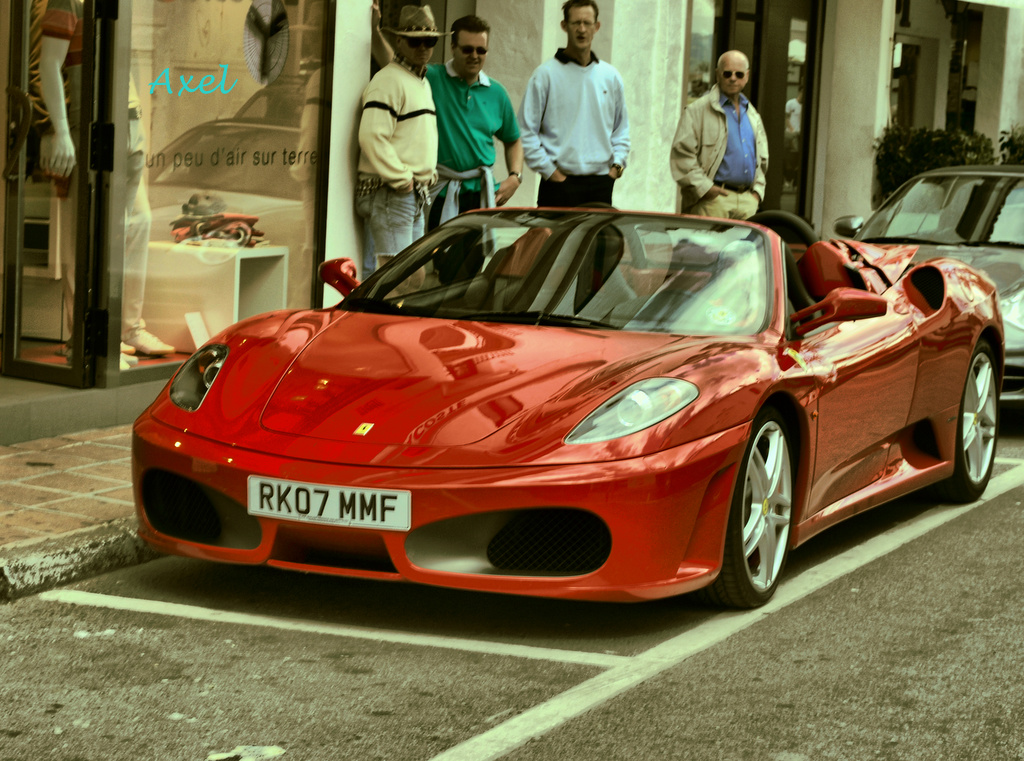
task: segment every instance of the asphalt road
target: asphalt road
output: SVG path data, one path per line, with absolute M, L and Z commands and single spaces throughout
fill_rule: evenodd
M 1024 609 L 1020 590 L 1021 538 L 1024 534 L 1024 416 L 1004 415 L 997 474 L 983 502 L 969 507 L 936 507 L 920 498 L 899 500 L 831 530 L 795 552 L 774 603 L 756 612 L 721 613 L 685 598 L 637 605 L 571 603 L 458 592 L 425 587 L 320 577 L 167 558 L 0 606 L 0 760 L 94 761 L 123 759 L 204 760 L 250 745 L 292 761 L 347 759 L 687 759 L 1024 759 Z

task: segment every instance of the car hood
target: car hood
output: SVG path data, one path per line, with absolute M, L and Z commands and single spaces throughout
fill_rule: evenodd
M 708 350 L 708 339 L 686 341 L 677 336 L 349 313 L 318 334 L 292 362 L 262 412 L 261 425 L 272 431 L 347 443 L 412 447 L 456 447 L 472 444 L 504 430 L 502 447 L 541 436 L 559 441 L 594 407 L 634 380 L 676 369 L 689 353 Z
M 954 245 L 922 244 L 914 258 L 915 263 L 938 257 L 945 257 L 961 261 L 985 273 L 995 283 L 1000 295 L 1006 295 L 1018 289 L 1024 282 L 1024 250 L 1014 247 L 991 245 L 974 245 L 970 246 Z

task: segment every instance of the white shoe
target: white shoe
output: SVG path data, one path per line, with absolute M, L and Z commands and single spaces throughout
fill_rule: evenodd
M 159 357 L 175 353 L 175 347 L 167 344 L 146 330 L 144 321 L 139 327 L 133 329 L 122 336 L 122 345 L 126 345 L 134 350 L 138 354 L 155 357 Z
M 120 353 L 123 355 L 135 355 L 136 351 L 135 347 L 128 344 L 123 341 L 120 344 Z

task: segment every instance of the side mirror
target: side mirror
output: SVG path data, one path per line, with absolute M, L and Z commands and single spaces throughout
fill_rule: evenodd
M 357 266 L 351 258 L 338 258 L 325 261 L 319 266 L 319 276 L 324 283 L 333 287 L 344 296 L 348 296 L 359 284 Z
M 833 227 L 835 234 L 843 238 L 854 238 L 860 231 L 864 224 L 864 218 L 861 216 L 844 216 L 835 221 Z
M 885 315 L 888 311 L 889 301 L 882 296 L 858 289 L 847 287 L 840 287 L 829 292 L 826 297 L 816 304 L 792 314 L 789 319 L 795 323 L 795 333 L 801 337 L 832 322 L 858 320 Z

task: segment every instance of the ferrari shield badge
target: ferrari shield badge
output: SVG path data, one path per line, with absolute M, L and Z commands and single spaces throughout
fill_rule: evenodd
M 354 434 L 359 436 L 363 436 L 367 435 L 372 428 L 374 424 L 372 423 L 362 423 L 355 429 Z

